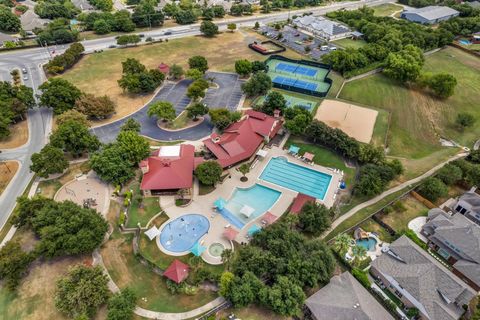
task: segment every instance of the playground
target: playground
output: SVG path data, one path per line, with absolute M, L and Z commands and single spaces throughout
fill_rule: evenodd
M 275 55 L 270 57 L 266 62 L 268 69 L 268 73 L 272 80 L 274 87 L 282 89 L 306 94 L 315 96 L 324 97 L 330 88 L 331 84 L 331 80 L 327 76 L 330 70 L 326 65 L 309 61 L 298 60 L 294 60 Z
M 332 127 L 340 129 L 348 135 L 360 142 L 369 143 L 371 140 L 378 112 L 378 111 L 335 100 L 324 100 L 319 107 L 314 118 L 323 122 Z

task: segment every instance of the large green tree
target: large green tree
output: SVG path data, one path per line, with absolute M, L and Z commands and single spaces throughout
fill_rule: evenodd
M 445 73 L 439 73 L 431 76 L 428 81 L 428 85 L 437 96 L 443 98 L 447 98 L 453 95 L 457 82 L 456 78 L 453 75 Z
M 195 103 L 186 108 L 187 114 L 188 112 L 188 117 L 193 119 L 195 122 L 197 119 L 197 117 L 202 116 L 208 113 L 209 112 L 209 108 L 203 103 Z
M 138 27 L 153 27 L 162 26 L 164 19 L 164 15 L 162 11 L 155 8 L 156 2 L 149 0 L 142 0 L 137 6 L 136 4 L 134 11 L 132 15 L 132 20 L 136 25 Z
M 195 170 L 195 174 L 201 183 L 205 185 L 214 185 L 220 181 L 223 170 L 219 163 L 215 161 L 206 161 L 199 165 Z
M 270 288 L 264 288 L 262 293 L 264 302 L 267 305 L 275 312 L 279 314 L 289 316 L 300 315 L 306 296 L 301 287 L 286 276 L 279 276 L 274 285 Z
M 86 152 L 91 152 L 95 151 L 100 147 L 100 143 L 97 137 L 89 132 L 88 127 L 76 121 L 70 120 L 59 126 L 50 136 L 50 144 L 54 147 L 62 149 L 66 152 L 70 152 L 73 156 L 78 156 Z
M 419 76 L 424 63 L 423 53 L 420 48 L 416 47 L 412 45 L 406 45 L 401 51 L 394 53 L 390 53 L 387 58 L 385 62 L 384 74 L 391 78 L 404 82 L 415 81 Z
M 189 68 L 193 69 L 197 69 L 204 73 L 208 70 L 208 62 L 206 58 L 202 56 L 197 56 L 199 55 L 191 57 L 188 61 L 189 67 Z
M 270 91 L 266 97 L 260 109 L 263 113 L 265 113 L 269 115 L 274 115 L 274 110 L 278 110 L 283 114 L 285 110 L 287 107 L 287 102 L 283 95 L 280 92 L 276 91 Z M 254 76 L 252 78 L 256 76 L 254 74 Z
M 150 117 L 154 116 L 164 121 L 173 121 L 176 117 L 176 112 L 174 108 L 173 104 L 167 101 L 159 101 L 152 103 L 146 114 Z
M 448 187 L 439 179 L 435 177 L 429 177 L 421 184 L 418 190 L 419 193 L 426 198 L 431 201 L 435 201 L 440 198 L 446 196 L 448 193 Z
M 16 32 L 20 31 L 21 27 L 21 23 L 19 17 L 12 13 L 11 9 L 4 6 L 0 5 L 0 31 L 11 32 Z
M 252 71 L 252 64 L 249 60 L 245 59 L 243 59 L 235 61 L 235 71 L 241 76 L 248 76 Z
M 262 72 L 258 72 L 253 75 L 248 81 L 242 84 L 242 89 L 245 94 L 250 97 L 266 94 L 272 87 L 272 82 L 270 78 L 266 73 Z
M 98 119 L 104 119 L 112 115 L 115 111 L 115 104 L 109 97 L 105 95 L 100 97 L 96 97 L 90 94 L 85 94 L 76 100 L 75 105 L 75 109 L 82 113 L 91 118 Z
M 32 163 L 30 167 L 30 170 L 38 174 L 39 177 L 47 178 L 50 174 L 61 173 L 68 167 L 68 163 L 62 150 L 51 145 L 47 144 L 39 153 L 34 153 L 31 157 Z
M 64 112 L 73 108 L 77 99 L 81 97 L 82 93 L 78 88 L 71 83 L 66 80 L 59 78 L 52 78 L 42 84 L 39 88 L 42 92 L 40 102 L 42 105 L 53 109 L 53 112 L 58 115 Z
M 136 165 L 142 160 L 148 157 L 150 153 L 150 146 L 147 140 L 134 131 L 129 130 L 127 131 L 122 131 L 118 134 L 117 139 L 117 145 L 123 152 L 125 159 L 131 163 Z
M 6 243 L 0 250 L 0 279 L 4 281 L 5 286 L 10 290 L 14 290 L 19 284 L 21 279 L 28 271 L 28 267 L 35 257 L 31 254 L 27 253 L 23 251 L 19 243 L 16 241 L 11 240 Z
M 122 185 L 127 182 L 135 176 L 135 172 L 131 163 L 125 158 L 123 150 L 117 144 L 110 144 L 105 146 L 98 152 L 92 155 L 90 159 L 90 163 L 91 167 L 103 181 L 117 185 L 118 184 Z
M 304 231 L 317 236 L 321 234 L 330 227 L 331 223 L 331 212 L 324 205 L 313 202 L 307 202 L 302 208 L 299 217 L 299 221 L 300 225 Z
M 219 33 L 218 30 L 218 26 L 214 23 L 210 21 L 206 20 L 202 22 L 200 26 L 200 31 L 207 37 L 212 37 Z
M 137 299 L 135 292 L 131 289 L 127 287 L 119 292 L 114 294 L 108 301 L 108 307 L 107 320 L 131 320 L 133 317 Z

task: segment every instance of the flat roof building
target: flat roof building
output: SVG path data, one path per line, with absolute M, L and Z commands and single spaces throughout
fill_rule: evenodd
M 312 33 L 314 35 L 327 40 L 331 40 L 345 38 L 351 35 L 351 30 L 346 26 L 338 22 L 332 21 L 323 17 L 316 17 L 312 15 L 305 15 L 307 16 L 298 17 L 293 20 L 293 24 L 300 28 Z
M 401 14 L 401 18 L 414 22 L 425 24 L 435 24 L 440 22 L 445 21 L 451 18 L 459 15 L 458 11 L 446 6 L 426 6 L 428 7 L 410 9 L 404 10 Z

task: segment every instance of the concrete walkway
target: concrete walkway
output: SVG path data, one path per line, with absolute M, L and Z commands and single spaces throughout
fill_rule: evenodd
M 179 313 L 170 313 L 158 312 L 144 309 L 137 306 L 135 310 L 134 309 L 135 314 L 145 318 L 152 319 L 166 319 L 170 320 L 185 319 L 191 319 L 203 314 L 225 302 L 225 299 L 222 297 L 218 297 L 212 301 L 200 307 L 187 312 Z
M 393 188 L 392 188 L 373 198 L 356 206 L 340 217 L 333 222 L 330 229 L 325 233 L 321 237 L 321 239 L 325 237 L 343 222 L 351 217 L 359 211 L 363 209 L 376 203 L 389 195 L 401 190 L 422 180 L 434 174 L 438 170 L 446 164 L 450 162 L 467 156 L 469 153 L 460 153 L 437 165 L 423 174 L 413 179 L 407 181 Z

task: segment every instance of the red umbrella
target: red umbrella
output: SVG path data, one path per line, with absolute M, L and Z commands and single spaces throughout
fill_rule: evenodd
M 223 233 L 223 234 L 227 239 L 231 241 L 235 239 L 235 238 L 239 232 L 231 227 L 227 227 Z

